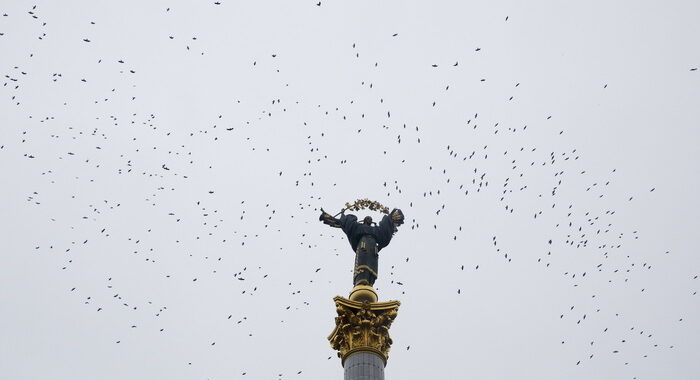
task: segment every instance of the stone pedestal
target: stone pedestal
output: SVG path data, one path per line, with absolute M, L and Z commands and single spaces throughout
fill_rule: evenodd
M 360 293 L 354 288 L 350 298 L 363 299 L 363 302 L 338 296 L 334 297 L 337 314 L 335 321 L 335 328 L 328 338 L 332 348 L 338 351 L 338 355 L 344 368 L 345 380 L 384 380 L 384 367 L 387 363 L 388 355 L 392 341 L 389 335 L 389 329 L 398 312 L 400 301 L 376 302 L 368 302 L 372 300 L 376 301 L 376 292 L 372 289 L 364 289 Z M 362 293 L 362 297 L 352 297 Z

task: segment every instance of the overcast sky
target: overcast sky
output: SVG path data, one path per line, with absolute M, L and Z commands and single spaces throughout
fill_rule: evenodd
M 377 288 L 381 299 L 403 302 L 390 333 L 394 342 L 386 371 L 386 379 L 697 379 L 700 368 L 700 267 L 696 239 L 699 223 L 700 94 L 699 1 L 494 2 L 316 1 L 205 1 L 5 1 L 0 4 L 0 238 L 0 374 L 6 379 L 340 379 L 343 371 L 326 338 L 334 326 L 333 295 L 346 296 L 351 288 L 354 255 L 343 233 L 318 222 L 319 208 L 335 213 L 347 202 L 365 197 L 404 210 L 407 220 L 380 255 Z

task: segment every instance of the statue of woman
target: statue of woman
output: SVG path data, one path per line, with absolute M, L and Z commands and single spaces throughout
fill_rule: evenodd
M 400 209 L 393 209 L 389 214 L 384 216 L 378 225 L 374 224 L 371 217 L 367 215 L 361 223 L 356 216 L 351 214 L 345 215 L 343 210 L 341 217 L 336 218 L 321 209 L 322 213 L 318 220 L 332 227 L 341 228 L 347 236 L 351 246 L 356 253 L 354 271 L 354 285 L 373 285 L 378 275 L 378 254 L 380 250 L 388 245 L 397 229 L 404 221 L 404 216 Z

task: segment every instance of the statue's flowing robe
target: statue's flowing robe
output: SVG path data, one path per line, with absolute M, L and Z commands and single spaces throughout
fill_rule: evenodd
M 395 209 L 388 215 L 384 216 L 378 225 L 371 225 L 357 222 L 357 217 L 351 214 L 343 215 L 338 219 L 322 210 L 319 220 L 332 227 L 341 228 L 347 236 L 351 246 L 356 254 L 354 270 L 354 285 L 373 285 L 378 275 L 378 252 L 389 244 L 393 235 L 397 231 L 397 227 L 403 224 L 404 220 L 404 216 L 400 209 Z
M 378 226 L 374 226 L 357 222 L 357 216 L 350 214 L 341 216 L 338 220 L 340 226 L 347 236 L 351 246 L 356 253 L 353 280 L 354 285 L 368 285 L 372 286 L 378 276 L 378 254 L 380 250 L 388 245 L 396 229 L 394 222 L 391 216 L 385 215 L 380 222 Z
M 356 251 L 362 236 L 367 235 L 373 236 L 376 242 L 378 251 L 385 247 L 389 244 L 396 229 L 396 227 L 390 215 L 385 215 L 380 222 L 379 225 L 369 225 L 359 222 L 357 222 L 358 218 L 352 214 L 343 215 L 338 219 L 340 226 L 347 236 L 352 248 Z

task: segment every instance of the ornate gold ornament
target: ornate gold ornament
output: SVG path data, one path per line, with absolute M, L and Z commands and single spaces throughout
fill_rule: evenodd
M 378 299 L 378 295 L 372 286 L 366 285 L 356 285 L 351 291 L 349 295 L 349 299 L 353 301 L 361 302 L 365 302 L 376 303 Z
M 333 349 L 337 350 L 342 364 L 349 355 L 361 351 L 376 353 L 386 363 L 392 342 L 389 333 L 389 328 L 396 317 L 400 305 L 400 301 L 378 302 L 373 303 L 352 301 L 336 295 L 334 299 L 338 316 L 335 319 L 336 327 L 328 338 Z

